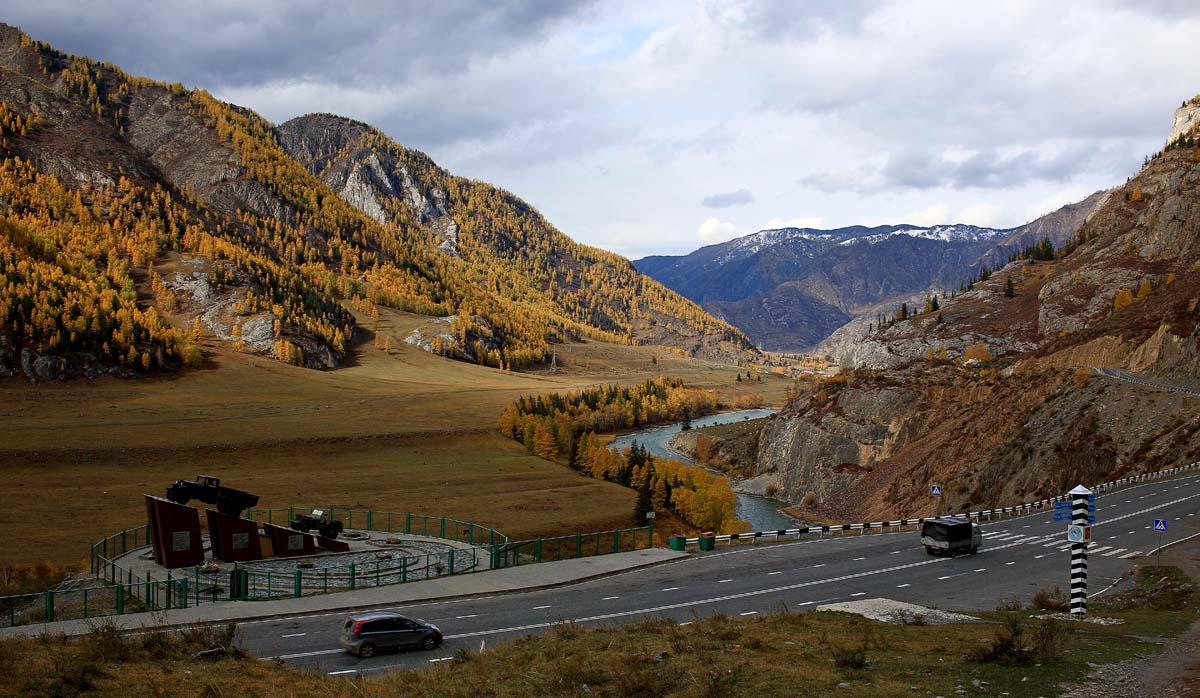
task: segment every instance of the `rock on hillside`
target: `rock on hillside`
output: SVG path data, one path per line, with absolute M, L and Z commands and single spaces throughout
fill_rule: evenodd
M 1052 262 L 1007 264 L 968 292 L 944 300 L 941 310 L 898 322 L 853 341 L 849 357 L 859 367 L 830 380 L 812 383 L 763 429 L 753 478 L 743 484 L 761 491 L 773 486 L 795 503 L 812 494 L 813 510 L 831 516 L 861 519 L 930 512 L 929 483 L 941 483 L 947 491 L 944 503 L 954 509 L 1004 504 L 1063 492 L 1071 486 L 1194 461 L 1200 456 L 1200 411 L 1193 396 L 1154 390 L 1094 374 L 1093 366 L 1117 367 L 1194 388 L 1200 381 L 1200 173 L 1200 148 L 1175 146 L 1152 160 L 1127 184 L 1109 194 Z

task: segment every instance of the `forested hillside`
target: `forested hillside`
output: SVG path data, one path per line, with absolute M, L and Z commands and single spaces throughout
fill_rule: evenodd
M 375 303 L 430 316 L 454 316 L 446 354 L 494 366 L 515 367 L 547 360 L 551 342 L 580 336 L 627 343 L 661 343 L 685 352 L 732 356 L 749 346 L 741 334 L 655 282 L 637 274 L 627 260 L 572 243 L 518 198 L 488 185 L 452 177 L 424 157 L 359 124 L 364 141 L 337 145 L 366 145 L 412 170 L 422 190 L 442 193 L 438 222 L 397 198 L 383 200 L 387 216 L 340 197 L 315 173 L 329 168 L 298 152 L 299 162 L 284 149 L 296 129 L 280 129 L 248 110 L 220 102 L 204 92 L 129 76 L 115 66 L 61 53 L 11 27 L 0 27 L 0 260 L 6 273 L 0 297 L 0 370 L 50 378 L 76 373 L 143 371 L 200 362 L 195 337 L 209 333 L 243 350 L 271 353 L 283 361 L 314 367 L 336 366 L 348 349 L 356 324 L 347 306 L 368 311 Z M 441 246 L 447 228 L 455 227 L 456 247 Z

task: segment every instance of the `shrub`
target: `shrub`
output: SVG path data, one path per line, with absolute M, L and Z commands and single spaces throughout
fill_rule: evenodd
M 837 668 L 857 670 L 865 669 L 867 665 L 867 649 L 865 644 L 853 647 L 833 647 L 830 649 L 834 664 Z
M 1066 594 L 1057 584 L 1051 591 L 1040 590 L 1035 593 L 1029 606 L 1033 609 L 1061 612 L 1069 609 L 1069 600 Z

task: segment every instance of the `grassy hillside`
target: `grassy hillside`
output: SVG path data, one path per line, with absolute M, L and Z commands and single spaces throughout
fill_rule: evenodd
M 196 363 L 195 335 L 204 330 L 237 347 L 310 368 L 338 365 L 357 326 L 341 301 L 457 318 L 438 342 L 453 356 L 496 367 L 532 366 L 550 358 L 550 343 L 587 336 L 622 343 L 662 343 L 689 352 L 737 356 L 750 346 L 741 334 L 655 282 L 637 274 L 625 259 L 572 243 L 519 198 L 488 185 L 450 176 L 426 158 L 370 130 L 366 146 L 407 163 L 425 188 L 437 188 L 445 200 L 443 223 L 461 229 L 459 250 L 443 250 L 421 216 L 397 200 L 389 203 L 391 215 L 375 217 L 345 200 L 285 150 L 275 126 L 245 108 L 220 102 L 204 92 L 127 75 L 117 67 L 62 53 L 10 27 L 0 25 L 0 262 L 9 282 L 0 288 L 0 364 L 8 373 L 18 369 L 49 378 L 116 367 L 127 374 Z M 175 256 L 197 266 L 194 274 L 160 275 L 153 267 Z M 250 326 L 265 328 L 253 342 L 240 337 Z

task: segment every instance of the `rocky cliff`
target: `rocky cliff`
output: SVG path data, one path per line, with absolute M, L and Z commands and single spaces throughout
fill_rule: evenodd
M 1009 263 L 967 292 L 945 300 L 941 309 L 866 332 L 846 343 L 847 363 L 858 367 L 831 380 L 811 382 L 762 432 L 754 475 L 746 484 L 761 491 L 773 486 L 794 502 L 808 501 L 816 512 L 838 517 L 874 518 L 932 511 L 928 485 L 943 484 L 950 508 L 986 506 L 1061 493 L 1073 485 L 1190 462 L 1200 456 L 1200 406 L 1193 395 L 1144 387 L 1095 373 L 1094 367 L 1116 367 L 1194 388 L 1200 352 L 1200 148 L 1174 146 L 1150 161 L 1127 185 L 1110 193 L 1052 261 Z

